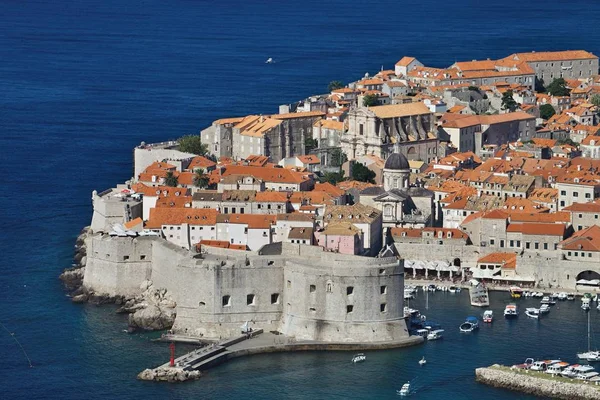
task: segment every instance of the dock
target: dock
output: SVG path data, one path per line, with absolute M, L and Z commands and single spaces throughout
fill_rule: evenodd
M 234 358 L 256 354 L 280 352 L 311 351 L 354 351 L 377 350 L 405 347 L 423 343 L 423 338 L 419 336 L 412 336 L 399 341 L 364 343 L 340 343 L 309 341 L 297 341 L 293 338 L 271 332 L 266 333 L 260 328 L 249 333 L 203 346 L 175 359 L 173 368 L 168 362 L 156 368 L 144 371 L 155 371 L 147 376 L 157 376 L 156 372 L 167 373 L 171 370 L 184 372 L 196 377 L 193 373 L 204 371 Z M 190 343 L 187 339 L 184 343 Z M 169 381 L 179 381 L 183 379 Z
M 477 382 L 500 388 L 507 389 L 542 397 L 547 397 L 556 399 L 575 400 L 591 400 L 600 398 L 600 386 L 591 382 L 554 376 L 541 372 L 515 369 L 497 364 L 492 366 L 484 368 L 477 368 L 475 372 Z

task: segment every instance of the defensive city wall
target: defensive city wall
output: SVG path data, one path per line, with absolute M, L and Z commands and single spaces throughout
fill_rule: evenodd
M 403 310 L 404 274 L 402 261 L 395 257 L 369 258 L 326 252 L 317 247 L 282 243 L 267 245 L 257 253 L 206 247 L 198 254 L 178 247 L 157 237 L 114 237 L 104 234 L 95 234 L 87 239 L 88 251 L 84 285 L 89 290 L 114 296 L 132 296 L 139 294 L 142 281 L 151 280 L 156 287 L 165 288 L 177 304 L 177 315 L 173 329 L 177 333 L 210 338 L 228 337 L 239 334 L 241 326 L 248 321 L 250 327 L 267 331 L 275 330 L 297 339 L 344 343 L 363 342 L 389 342 L 405 340 L 408 336 Z

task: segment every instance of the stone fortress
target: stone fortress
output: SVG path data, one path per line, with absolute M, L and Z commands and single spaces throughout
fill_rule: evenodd
M 247 322 L 251 328 L 273 331 L 301 340 L 337 343 L 404 343 L 410 338 L 403 311 L 404 275 L 403 262 L 396 257 L 368 258 L 321 251 L 317 247 L 284 243 L 275 243 L 264 246 L 259 252 L 243 252 L 227 249 L 206 247 L 198 254 L 181 248 L 157 237 L 120 237 L 96 232 L 87 238 L 87 261 L 83 285 L 88 290 L 113 296 L 134 296 L 139 294 L 142 283 L 150 279 L 156 287 L 165 288 L 177 304 L 177 315 L 172 331 L 182 335 L 216 339 L 239 335 L 241 326 Z

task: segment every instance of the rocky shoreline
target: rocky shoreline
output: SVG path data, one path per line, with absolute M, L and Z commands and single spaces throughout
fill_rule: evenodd
M 64 270 L 59 277 L 74 303 L 88 303 L 97 305 L 106 304 L 114 304 L 122 306 L 116 312 L 129 314 L 128 323 L 128 331 L 133 332 L 139 330 L 149 331 L 170 329 L 174 323 L 176 315 L 176 304 L 164 288 L 155 288 L 152 281 L 144 281 L 140 287 L 140 295 L 134 297 L 114 296 L 104 293 L 98 293 L 88 290 L 83 284 L 87 259 L 87 252 L 86 239 L 93 233 L 89 226 L 82 230 L 75 243 L 75 251 L 72 267 Z
M 476 369 L 476 381 L 482 383 L 495 387 L 517 391 L 542 397 L 548 397 L 556 399 L 575 400 L 590 400 L 600 398 L 600 387 L 594 385 L 583 381 L 575 381 L 571 382 L 554 379 L 550 377 L 538 377 L 531 374 L 526 374 L 514 371 L 496 364 L 487 368 L 480 368 Z
M 187 371 L 181 368 L 173 367 L 159 367 L 155 369 L 146 369 L 138 374 L 137 379 L 148 381 L 169 382 L 181 382 L 199 379 L 203 374 L 199 371 Z

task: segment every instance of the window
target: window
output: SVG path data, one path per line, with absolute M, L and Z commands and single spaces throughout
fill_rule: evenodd
M 235 243 L 234 242 L 234 240 L 232 237 L 230 240 L 231 244 Z
M 588 258 L 591 258 L 592 257 L 592 253 L 588 253 Z
M 591 198 L 591 194 L 589 193 L 585 193 L 585 197 L 586 199 L 590 199 Z
M 379 274 L 381 275 L 385 274 L 385 269 L 381 268 L 383 269 L 379 269 Z
M 226 295 L 222 297 L 222 306 L 225 307 L 230 306 L 231 304 L 231 299 L 230 295 Z
M 569 257 L 570 255 L 571 257 L 571 252 L 570 251 L 567 253 Z
M 549 244 L 545 243 L 543 245 L 544 250 L 548 250 L 548 245 Z
M 381 305 L 380 303 L 380 312 L 387 312 L 387 305 L 386 303 L 382 303 Z
M 516 242 L 516 247 L 520 248 L 521 247 L 521 243 L 518 239 Z
M 579 252 L 574 252 L 574 256 L 577 257 L 579 256 Z
M 316 285 L 310 285 L 309 288 L 309 292 L 312 293 L 316 291 Z
M 332 291 L 332 284 L 331 282 L 327 282 L 326 287 L 326 292 L 331 293 Z
M 510 241 L 509 244 L 510 242 L 510 247 L 514 247 L 514 240 L 510 240 Z
M 309 311 L 312 313 L 316 313 L 316 308 L 311 307 L 310 309 L 309 307 Z
M 380 287 L 380 294 L 384 295 L 387 294 L 387 287 L 388 286 L 384 285 Z
M 247 297 L 247 305 L 255 305 L 255 295 L 253 294 L 248 294 Z
M 560 201 L 560 206 L 563 207 L 565 206 L 565 201 Z
M 359 133 L 360 135 L 364 135 L 364 129 L 363 124 L 359 124 Z
M 495 243 L 495 239 L 491 239 L 489 240 L 490 244 L 490 245 L 494 245 Z
M 500 240 L 500 247 L 502 247 L 503 248 L 505 243 L 504 240 Z
M 278 293 L 275 293 L 271 294 L 271 304 L 279 304 L 279 295 Z
M 534 249 L 539 249 L 539 242 L 535 242 L 534 245 Z
M 573 192 L 573 197 L 578 197 L 578 192 Z
M 246 226 L 244 229 L 244 234 L 247 234 L 248 233 L 248 229 Z
M 578 214 L 578 218 L 582 218 L 582 214 Z
M 287 282 L 287 288 L 291 288 L 291 282 L 289 279 Z
M 123 260 L 125 261 L 129 260 L 129 256 L 123 256 Z
M 348 305 L 346 306 L 347 312 L 348 314 L 353 312 L 353 305 Z
M 146 259 L 146 255 L 140 255 L 140 260 L 145 260 Z
M 354 290 L 354 287 L 352 286 L 348 286 L 347 289 L 347 295 L 352 295 Z

